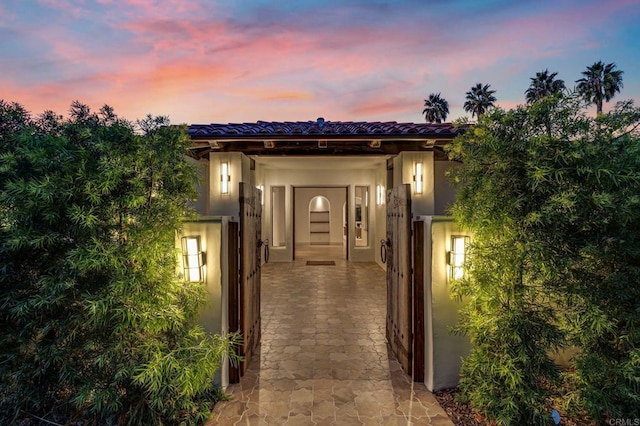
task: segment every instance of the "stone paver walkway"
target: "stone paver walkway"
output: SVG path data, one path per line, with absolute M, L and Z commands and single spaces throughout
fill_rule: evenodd
M 291 263 L 271 263 L 264 266 L 262 282 L 262 342 L 259 354 L 253 359 L 240 383 L 229 387 L 230 401 L 218 403 L 208 425 L 302 425 L 306 426 L 371 425 L 453 425 L 446 414 L 423 384 L 413 384 L 387 350 L 385 339 L 386 294 L 384 272 L 375 264 L 352 263 L 336 259 L 336 266 L 307 266 L 304 258 Z

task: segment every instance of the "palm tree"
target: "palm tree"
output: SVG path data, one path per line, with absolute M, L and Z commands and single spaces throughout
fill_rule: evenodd
M 559 93 L 565 89 L 565 84 L 563 79 L 556 79 L 558 72 L 549 73 L 548 69 L 541 72 L 537 72 L 535 77 L 530 78 L 531 82 L 530 87 L 525 91 L 526 101 L 528 103 L 532 103 L 545 97 L 554 95 Z
M 609 101 L 614 97 L 615 93 L 620 91 L 623 86 L 622 79 L 623 71 L 613 69 L 616 67 L 615 63 L 610 63 L 605 65 L 602 61 L 598 61 L 582 72 L 583 78 L 576 80 L 577 85 L 576 88 L 577 92 L 584 97 L 587 102 L 596 104 L 598 114 L 602 114 L 603 101 Z
M 442 123 L 446 118 L 449 113 L 449 105 L 447 101 L 443 98 L 442 98 L 440 93 L 434 94 L 433 93 L 429 95 L 428 99 L 425 99 L 424 104 L 425 108 L 422 113 L 425 115 L 426 122 L 433 123 Z
M 484 87 L 481 83 L 478 83 L 470 89 L 470 91 L 466 92 L 466 100 L 463 106 L 465 111 L 471 112 L 472 116 L 476 116 L 479 118 L 490 108 L 494 106 L 494 102 L 498 99 L 494 96 L 495 90 L 490 90 L 490 85 L 485 83 Z

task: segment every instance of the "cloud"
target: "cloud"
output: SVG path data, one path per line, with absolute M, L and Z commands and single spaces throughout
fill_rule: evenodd
M 65 110 L 72 99 L 120 105 L 140 117 L 150 108 L 188 118 L 204 115 L 271 119 L 286 114 L 307 119 L 330 112 L 344 119 L 421 119 L 422 101 L 429 92 L 441 92 L 449 100 L 452 113 L 460 111 L 466 89 L 476 82 L 490 83 L 496 90 L 501 104 L 519 103 L 526 86 L 514 91 L 514 83 L 529 84 L 523 74 L 533 75 L 542 62 L 551 70 L 558 61 L 569 61 L 579 52 L 598 52 L 618 29 L 611 23 L 616 17 L 631 15 L 638 0 L 621 0 L 605 3 L 571 1 L 567 3 L 545 2 L 535 6 L 504 0 L 479 5 L 472 2 L 431 2 L 427 8 L 422 1 L 345 2 L 334 0 L 286 3 L 243 1 L 225 2 L 165 0 L 135 0 L 86 2 L 82 0 L 39 0 L 39 16 L 25 17 L 11 25 L 25 30 L 12 33 L 19 50 L 4 71 L 3 92 L 48 108 L 61 96 Z M 20 8 L 13 5 L 6 12 L 15 15 Z

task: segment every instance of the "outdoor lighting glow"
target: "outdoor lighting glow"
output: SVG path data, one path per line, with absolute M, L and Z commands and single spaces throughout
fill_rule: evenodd
M 380 185 L 378 184 L 376 187 L 376 205 L 382 205 L 384 197 L 383 196 L 384 192 L 384 188 Z
M 204 258 L 202 250 L 201 252 L 200 236 L 197 236 L 182 237 L 183 263 L 184 274 L 186 280 L 192 282 L 203 282 L 203 273 L 202 268 L 204 264 Z
M 229 194 L 229 185 L 230 181 L 229 168 L 229 163 L 227 162 L 222 162 L 221 165 L 221 193 L 224 194 Z
M 451 250 L 449 254 L 449 264 L 451 268 L 451 279 L 456 280 L 464 277 L 464 265 L 466 260 L 467 248 L 469 241 L 469 237 L 465 236 L 452 236 L 451 241 Z
M 423 173 L 422 162 L 419 162 L 415 164 L 415 172 L 414 176 L 415 188 L 415 193 L 418 194 L 422 194 L 423 190 Z
M 261 205 L 264 205 L 264 185 L 260 185 L 256 187 L 261 191 Z

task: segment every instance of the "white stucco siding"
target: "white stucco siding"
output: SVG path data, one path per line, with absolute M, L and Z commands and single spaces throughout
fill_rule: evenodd
M 458 382 L 462 357 L 468 354 L 470 347 L 470 343 L 467 337 L 452 334 L 450 329 L 458 323 L 459 317 L 458 311 L 463 302 L 452 299 L 447 260 L 447 252 L 451 250 L 451 236 L 458 234 L 458 230 L 451 218 L 438 216 L 428 216 L 419 218 L 425 222 L 425 257 L 424 261 L 425 273 L 424 291 L 425 315 L 425 384 L 429 390 L 435 391 L 456 386 Z
M 188 236 L 200 236 L 201 248 L 204 256 L 203 275 L 204 279 L 202 283 L 206 290 L 207 298 L 206 303 L 201 309 L 198 321 L 205 331 L 214 334 L 223 334 L 229 331 L 228 314 L 228 253 L 223 248 L 227 246 L 228 224 L 230 217 L 202 217 L 198 220 L 184 222 L 182 230 L 176 237 L 176 245 L 178 256 L 177 264 L 179 273 L 182 274 L 183 262 L 181 238 Z M 216 375 L 215 382 L 224 387 L 228 386 L 228 366 L 225 362 L 222 368 Z
M 446 175 L 447 171 L 453 168 L 461 167 L 461 163 L 446 161 L 434 161 L 434 182 L 435 188 L 434 192 L 435 196 L 434 205 L 434 215 L 446 215 L 450 214 L 449 209 L 452 204 L 456 201 L 457 192 L 451 183 L 450 179 Z

